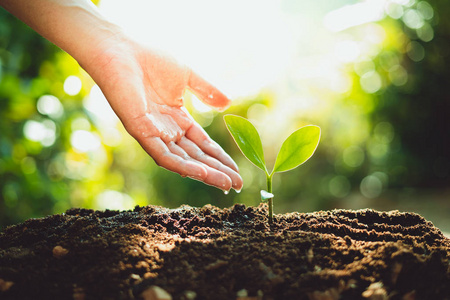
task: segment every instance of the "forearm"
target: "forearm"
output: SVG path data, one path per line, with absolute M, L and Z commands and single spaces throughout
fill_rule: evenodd
M 87 0 L 0 0 L 0 5 L 17 17 L 44 37 L 71 55 L 85 68 L 91 65 L 92 60 L 105 51 L 105 47 L 113 43 L 114 39 L 120 39 L 122 35 L 120 28 L 104 19 L 99 13 L 94 4 Z

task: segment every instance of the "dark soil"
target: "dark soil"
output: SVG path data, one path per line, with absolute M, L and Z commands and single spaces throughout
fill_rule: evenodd
M 29 220 L 21 224 L 6 228 L 0 235 L 0 299 L 170 299 L 169 295 L 174 299 L 405 299 L 450 299 L 450 241 L 432 224 L 417 214 L 368 210 L 339 210 L 311 213 L 295 213 L 276 216 L 272 226 L 267 225 L 266 206 L 250 207 L 236 205 L 225 210 L 210 206 L 196 208 L 184 206 L 175 210 L 152 206 L 137 207 L 132 211 L 97 211 L 82 209 L 71 209 L 64 214 Z

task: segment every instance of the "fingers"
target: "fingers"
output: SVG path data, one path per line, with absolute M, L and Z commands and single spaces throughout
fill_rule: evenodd
M 182 146 L 174 143 L 175 142 L 171 142 L 166 145 L 174 154 L 178 155 L 184 159 L 203 165 L 207 172 L 207 176 L 201 180 L 205 183 L 219 188 L 225 191 L 229 191 L 233 187 L 233 183 L 231 178 L 226 173 L 222 171 L 217 168 L 212 167 L 202 162 L 197 160 L 192 157 L 184 150 Z
M 236 171 L 225 165 L 216 159 L 204 153 L 196 144 L 185 137 L 182 137 L 178 144 L 190 157 L 200 162 L 201 162 L 210 167 L 214 170 L 217 170 L 227 175 L 231 180 L 232 186 L 236 191 L 240 191 L 242 189 L 243 183 L 242 179 Z
M 188 87 L 201 101 L 210 106 L 220 111 L 225 110 L 232 102 L 220 91 L 205 80 L 192 71 L 191 70 L 188 82 Z
M 214 157 L 225 165 L 237 172 L 239 172 L 237 164 L 233 160 L 216 142 L 212 140 L 209 136 L 199 124 L 194 122 L 186 133 L 186 137 L 193 142 L 199 146 L 201 150 L 212 157 Z
M 150 155 L 159 166 L 179 174 L 184 177 L 186 176 L 193 179 L 201 181 L 209 185 L 214 186 L 225 191 L 229 191 L 233 185 L 231 178 L 225 173 L 193 159 L 180 147 L 173 142 L 165 143 L 158 137 L 147 137 L 139 141 L 144 150 Z
M 204 166 L 193 161 L 183 158 L 183 152 L 176 153 L 172 153 L 166 144 L 158 137 L 149 137 L 139 140 L 138 140 L 141 145 L 144 149 L 155 161 L 158 165 L 169 170 L 177 173 L 182 176 L 186 176 L 197 180 L 204 181 L 208 176 L 208 172 Z

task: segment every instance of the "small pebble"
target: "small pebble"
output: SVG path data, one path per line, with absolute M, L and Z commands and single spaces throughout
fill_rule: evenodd
M 54 257 L 58 259 L 62 258 L 63 257 L 68 254 L 69 250 L 66 249 L 59 245 L 54 247 L 52 252 Z
M 402 298 L 402 300 L 416 300 L 416 293 L 413 289 L 413 291 L 406 293 Z
M 217 269 L 228 264 L 226 261 L 220 260 L 218 260 L 206 266 L 205 269 L 207 271 L 209 271 Z
M 307 251 L 306 256 L 307 260 L 310 264 L 312 262 L 314 257 L 314 253 L 312 248 L 311 248 Z
M 334 287 L 324 291 L 315 291 L 311 293 L 308 293 L 308 299 L 311 300 L 336 300 L 340 299 L 339 291 L 335 288 Z
M 73 300 L 85 300 L 86 296 L 84 292 L 84 289 L 80 287 L 74 287 L 73 294 Z
M 131 274 L 130 277 L 135 280 L 139 280 L 142 278 L 137 274 Z
M 196 292 L 192 291 L 185 291 L 183 296 L 185 296 L 181 299 L 190 300 L 194 300 L 197 296 Z
M 258 291 L 256 296 L 250 296 L 248 295 L 248 291 L 245 289 L 241 289 L 243 290 L 239 290 L 236 295 L 236 300 L 262 300 L 263 295 L 262 291 Z
M 248 293 L 246 289 L 242 289 L 238 291 L 236 295 L 238 298 L 243 297 L 247 297 L 248 295 Z
M 11 287 L 12 285 L 13 287 L 14 282 L 10 281 L 6 281 L 6 280 L 0 278 L 0 290 L 1 292 L 5 292 L 8 291 Z
M 388 299 L 388 295 L 381 282 L 375 282 L 377 283 L 372 283 L 362 294 L 363 297 L 370 300 L 386 300 Z
M 152 286 L 148 288 L 143 292 L 142 291 L 141 297 L 145 300 L 172 300 L 172 297 L 168 292 L 161 288 L 157 286 Z

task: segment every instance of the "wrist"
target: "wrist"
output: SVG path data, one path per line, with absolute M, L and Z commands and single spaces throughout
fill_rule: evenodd
M 78 53 L 71 53 L 68 51 L 88 73 L 95 71 L 91 69 L 107 63 L 120 53 L 125 48 L 128 43 L 128 38 L 119 27 L 112 24 L 106 24 L 106 26 L 98 27 L 91 32 L 92 36 L 91 38 L 87 39 L 86 47 L 83 49 L 76 49 Z
M 99 12 L 96 6 L 89 0 L 35 0 L 31 1 L 27 0 L 0 0 L 1 5 L 44 37 L 71 55 L 84 67 L 89 67 L 95 57 L 100 57 L 100 53 L 106 53 L 109 47 L 111 47 L 125 39 L 125 35 L 119 27 L 107 21 Z
M 86 71 L 99 86 L 104 86 L 107 84 L 116 84 L 116 82 L 111 82 L 111 78 L 121 78 L 121 75 L 128 74 L 128 76 L 136 75 L 137 69 L 136 53 L 138 48 L 135 41 L 132 40 L 119 29 L 119 30 L 111 34 L 105 35 L 97 39 L 88 50 L 86 54 L 81 56 L 80 58 L 76 58 L 81 67 Z

